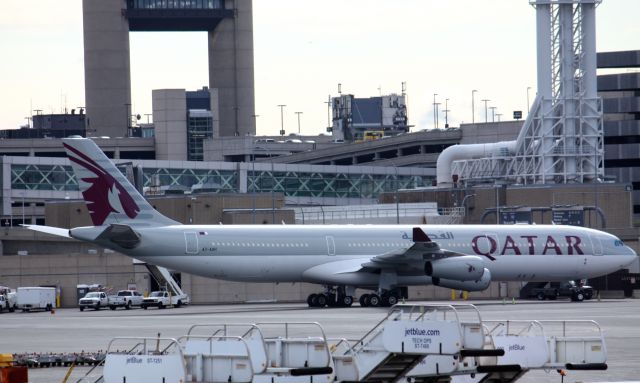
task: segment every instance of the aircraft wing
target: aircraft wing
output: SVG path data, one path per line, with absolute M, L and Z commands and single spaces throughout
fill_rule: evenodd
M 413 238 L 414 244 L 407 249 L 398 249 L 372 258 L 362 266 L 366 268 L 387 268 L 397 266 L 411 266 L 415 264 L 422 265 L 425 261 L 447 257 L 464 256 L 465 254 L 455 252 L 440 248 L 437 242 L 432 241 L 419 227 L 413 227 Z
M 318 265 L 307 270 L 302 274 L 309 280 L 325 283 L 366 285 L 371 283 L 371 279 L 367 279 L 366 274 L 375 274 L 382 270 L 394 270 L 400 273 L 411 275 L 425 275 L 425 262 L 452 257 L 465 256 L 467 255 L 443 249 L 419 228 L 415 227 L 413 231 L 413 245 L 407 248 L 398 249 L 376 256 L 368 258 L 360 258 L 330 262 Z

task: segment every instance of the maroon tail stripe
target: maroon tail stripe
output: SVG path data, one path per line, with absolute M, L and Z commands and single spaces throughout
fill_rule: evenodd
M 95 161 L 83 153 L 69 145 L 65 143 L 63 143 L 64 147 L 66 148 L 81 158 L 85 161 L 91 164 L 101 172 L 106 174 L 106 171 L 99 166 Z M 73 161 L 75 162 L 82 165 L 83 166 L 87 166 L 77 161 Z M 72 157 L 70 157 L 71 161 Z

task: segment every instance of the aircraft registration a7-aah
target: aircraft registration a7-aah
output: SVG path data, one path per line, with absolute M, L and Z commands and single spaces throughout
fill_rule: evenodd
M 605 232 L 579 227 L 555 225 L 246 225 L 183 225 L 160 214 L 138 192 L 92 140 L 83 138 L 67 138 L 63 142 L 94 226 L 66 229 L 29 224 L 30 229 L 89 242 L 156 265 L 201 276 L 234 281 L 257 282 L 305 282 L 323 285 L 325 291 L 308 296 L 309 306 L 350 306 L 354 301 L 356 287 L 374 291 L 359 298 L 362 306 L 392 305 L 405 295 L 407 286 L 431 284 L 448 288 L 470 291 L 486 290 L 491 281 L 563 281 L 604 275 L 626 267 L 636 259 L 636 253 L 618 238 Z

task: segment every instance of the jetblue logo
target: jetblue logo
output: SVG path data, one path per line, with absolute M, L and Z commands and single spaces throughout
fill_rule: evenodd
M 126 364 L 140 364 L 144 361 L 143 360 L 142 358 L 130 357 L 126 359 Z
M 508 349 L 510 351 L 523 351 L 525 350 L 525 346 L 524 345 L 516 344 L 512 344 L 514 345 L 510 345 Z
M 410 329 L 405 329 L 405 336 L 439 336 L 441 331 L 437 330 L 430 330 L 414 328 L 408 328 Z

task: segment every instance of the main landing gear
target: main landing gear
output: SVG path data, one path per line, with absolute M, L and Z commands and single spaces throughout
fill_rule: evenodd
M 359 302 L 362 307 L 389 307 L 397 304 L 400 298 L 396 291 L 386 291 L 379 295 L 376 293 L 368 294 L 364 294 L 360 296 Z
M 346 289 L 342 286 L 335 289 L 331 287 L 327 287 L 325 293 L 315 294 L 308 295 L 307 302 L 310 307 L 349 307 L 354 303 L 353 289 Z M 382 290 L 382 293 L 378 293 L 364 294 L 360 296 L 359 301 L 361 307 L 389 307 L 395 305 L 402 299 L 408 298 L 408 292 L 406 287 L 401 287 L 390 290 Z
M 308 296 L 307 301 L 309 307 L 349 307 L 353 304 L 354 300 L 353 295 L 347 295 L 344 287 L 340 287 L 336 289 L 331 288 L 327 288 L 327 291 L 325 293 L 317 294 L 312 294 Z

